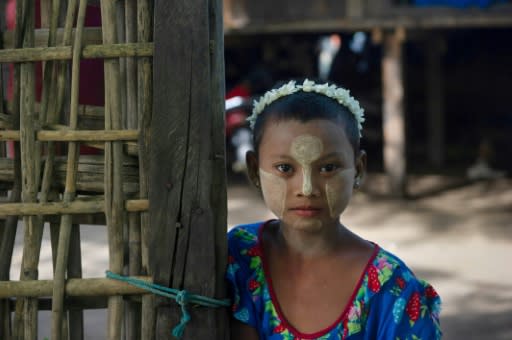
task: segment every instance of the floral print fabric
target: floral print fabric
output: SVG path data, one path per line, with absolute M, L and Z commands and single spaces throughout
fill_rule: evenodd
M 259 237 L 260 229 L 266 224 L 262 222 L 235 227 L 228 234 L 229 257 L 226 277 L 229 285 L 232 302 L 232 312 L 234 317 L 240 321 L 250 325 L 256 329 L 261 339 L 276 340 L 280 339 L 291 340 L 314 339 L 319 340 L 342 339 L 353 340 L 362 339 L 425 340 L 442 338 L 439 323 L 440 299 L 434 288 L 424 281 L 417 279 L 403 262 L 395 256 L 377 246 L 354 292 L 353 297 L 335 325 L 312 334 L 302 334 L 289 325 L 282 315 L 276 302 L 272 299 L 271 288 L 265 275 Z

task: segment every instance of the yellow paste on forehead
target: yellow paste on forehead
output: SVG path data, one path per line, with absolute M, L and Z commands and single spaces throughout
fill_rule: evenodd
M 293 140 L 290 152 L 292 157 L 301 165 L 303 173 L 303 178 L 302 193 L 306 196 L 312 195 L 312 168 L 311 164 L 320 157 L 323 151 L 323 143 L 319 138 L 309 135 L 300 135 Z

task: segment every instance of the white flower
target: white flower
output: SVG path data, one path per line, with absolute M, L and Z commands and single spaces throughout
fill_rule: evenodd
M 312 91 L 315 84 L 314 82 L 307 79 L 305 79 L 302 85 L 302 90 L 305 92 L 310 92 Z

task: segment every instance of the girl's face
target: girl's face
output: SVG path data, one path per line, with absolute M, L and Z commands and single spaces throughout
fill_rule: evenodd
M 315 120 L 304 123 L 294 120 L 285 120 L 276 122 L 268 121 L 259 148 L 258 160 L 254 153 L 248 155 L 248 162 L 251 179 L 259 178 L 264 200 L 267 206 L 286 226 L 306 231 L 312 231 L 338 224 L 340 215 L 345 209 L 351 197 L 356 177 L 362 176 L 366 160 L 364 152 L 354 158 L 354 152 L 342 126 L 328 120 Z

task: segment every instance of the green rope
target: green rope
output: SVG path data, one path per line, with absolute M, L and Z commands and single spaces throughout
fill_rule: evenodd
M 172 335 L 180 340 L 187 324 L 190 321 L 191 317 L 186 308 L 186 305 L 190 303 L 208 307 L 218 308 L 219 307 L 227 307 L 231 305 L 229 299 L 220 300 L 198 295 L 188 293 L 186 290 L 179 290 L 148 282 L 132 277 L 124 276 L 113 273 L 110 271 L 106 271 L 107 278 L 118 280 L 148 291 L 158 295 L 173 299 L 180 305 L 182 314 L 180 322 L 172 331 Z

